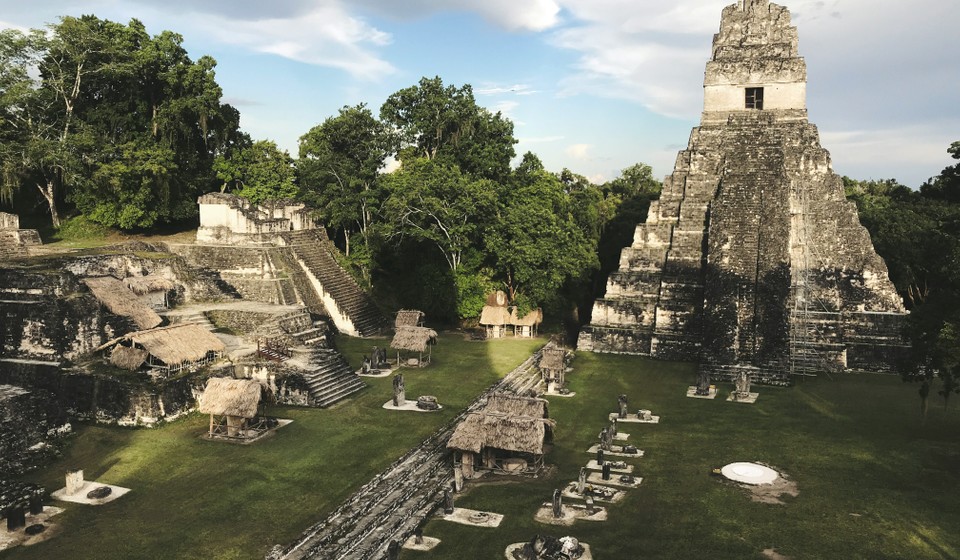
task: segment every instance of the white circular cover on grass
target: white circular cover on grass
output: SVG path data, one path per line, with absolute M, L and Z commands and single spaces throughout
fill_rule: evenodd
M 721 472 L 728 479 L 743 483 L 755 485 L 772 483 L 777 479 L 779 475 L 775 470 L 760 464 L 747 462 L 735 462 L 722 467 Z

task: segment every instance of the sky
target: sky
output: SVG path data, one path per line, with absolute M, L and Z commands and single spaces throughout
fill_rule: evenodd
M 514 121 L 518 155 L 534 151 L 552 172 L 567 168 L 598 183 L 617 177 L 622 169 L 639 162 L 651 165 L 658 179 L 668 175 L 701 115 L 703 73 L 723 7 L 734 0 L 166 0 L 0 0 L 0 27 L 33 28 L 56 22 L 60 16 L 89 14 L 124 23 L 136 17 L 152 35 L 167 29 L 181 34 L 192 59 L 208 54 L 217 60 L 217 77 L 226 101 L 241 111 L 241 127 L 255 139 L 270 139 L 296 157 L 299 137 L 345 106 L 365 103 L 376 113 L 389 94 L 417 83 L 421 77 L 441 76 L 445 84 L 472 84 L 477 103 Z M 960 17 L 958 0 L 787 0 L 808 69 L 808 108 L 810 121 L 817 125 L 836 172 L 859 179 L 896 179 L 914 189 L 954 162 L 945 150 L 960 137 L 960 34 L 954 29 Z

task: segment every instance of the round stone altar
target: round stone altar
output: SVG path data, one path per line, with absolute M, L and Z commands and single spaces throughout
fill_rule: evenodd
M 735 462 L 722 467 L 721 472 L 726 478 L 734 481 L 753 485 L 768 484 L 772 483 L 780 476 L 775 470 L 760 464 L 748 462 Z

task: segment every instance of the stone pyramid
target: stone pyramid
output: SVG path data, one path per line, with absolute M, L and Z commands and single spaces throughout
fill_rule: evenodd
M 841 178 L 832 171 L 829 153 L 820 146 L 818 129 L 806 119 L 806 63 L 798 54 L 798 36 L 787 8 L 762 0 L 743 0 L 724 9 L 704 79 L 704 108 L 700 126 L 693 129 L 687 149 L 679 153 L 673 173 L 665 179 L 660 200 L 651 205 L 646 222 L 637 226 L 632 245 L 622 250 L 619 269 L 608 277 L 605 296 L 595 302 L 590 323 L 581 332 L 577 348 L 599 352 L 641 354 L 667 359 L 698 361 L 714 375 L 729 375 L 745 369 L 758 381 L 785 382 L 790 374 L 838 369 L 887 370 L 903 345 L 899 330 L 905 311 L 882 259 L 877 254 L 852 202 L 845 201 Z

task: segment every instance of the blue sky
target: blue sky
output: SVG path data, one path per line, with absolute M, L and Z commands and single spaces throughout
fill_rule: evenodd
M 193 59 L 208 53 L 218 61 L 217 76 L 226 100 L 241 110 L 241 126 L 256 139 L 271 139 L 295 155 L 298 137 L 345 105 L 368 104 L 376 113 L 388 94 L 438 74 L 447 84 L 472 84 L 479 104 L 507 115 L 515 124 L 518 154 L 535 151 L 552 171 L 566 167 L 599 182 L 617 176 L 621 169 L 639 161 L 652 165 L 658 178 L 667 175 L 701 113 L 703 71 L 722 8 L 733 0 L 417 0 L 86 0 L 0 1 L 0 27 L 40 27 L 64 15 L 92 14 L 117 21 L 139 18 L 153 35 L 167 28 L 181 34 Z M 914 188 L 952 162 L 945 149 L 960 136 L 960 35 L 953 29 L 960 18 L 960 1 L 878 2 L 874 0 L 786 0 L 800 35 L 800 51 L 808 64 L 808 109 L 838 173 L 864 179 L 895 178 Z

